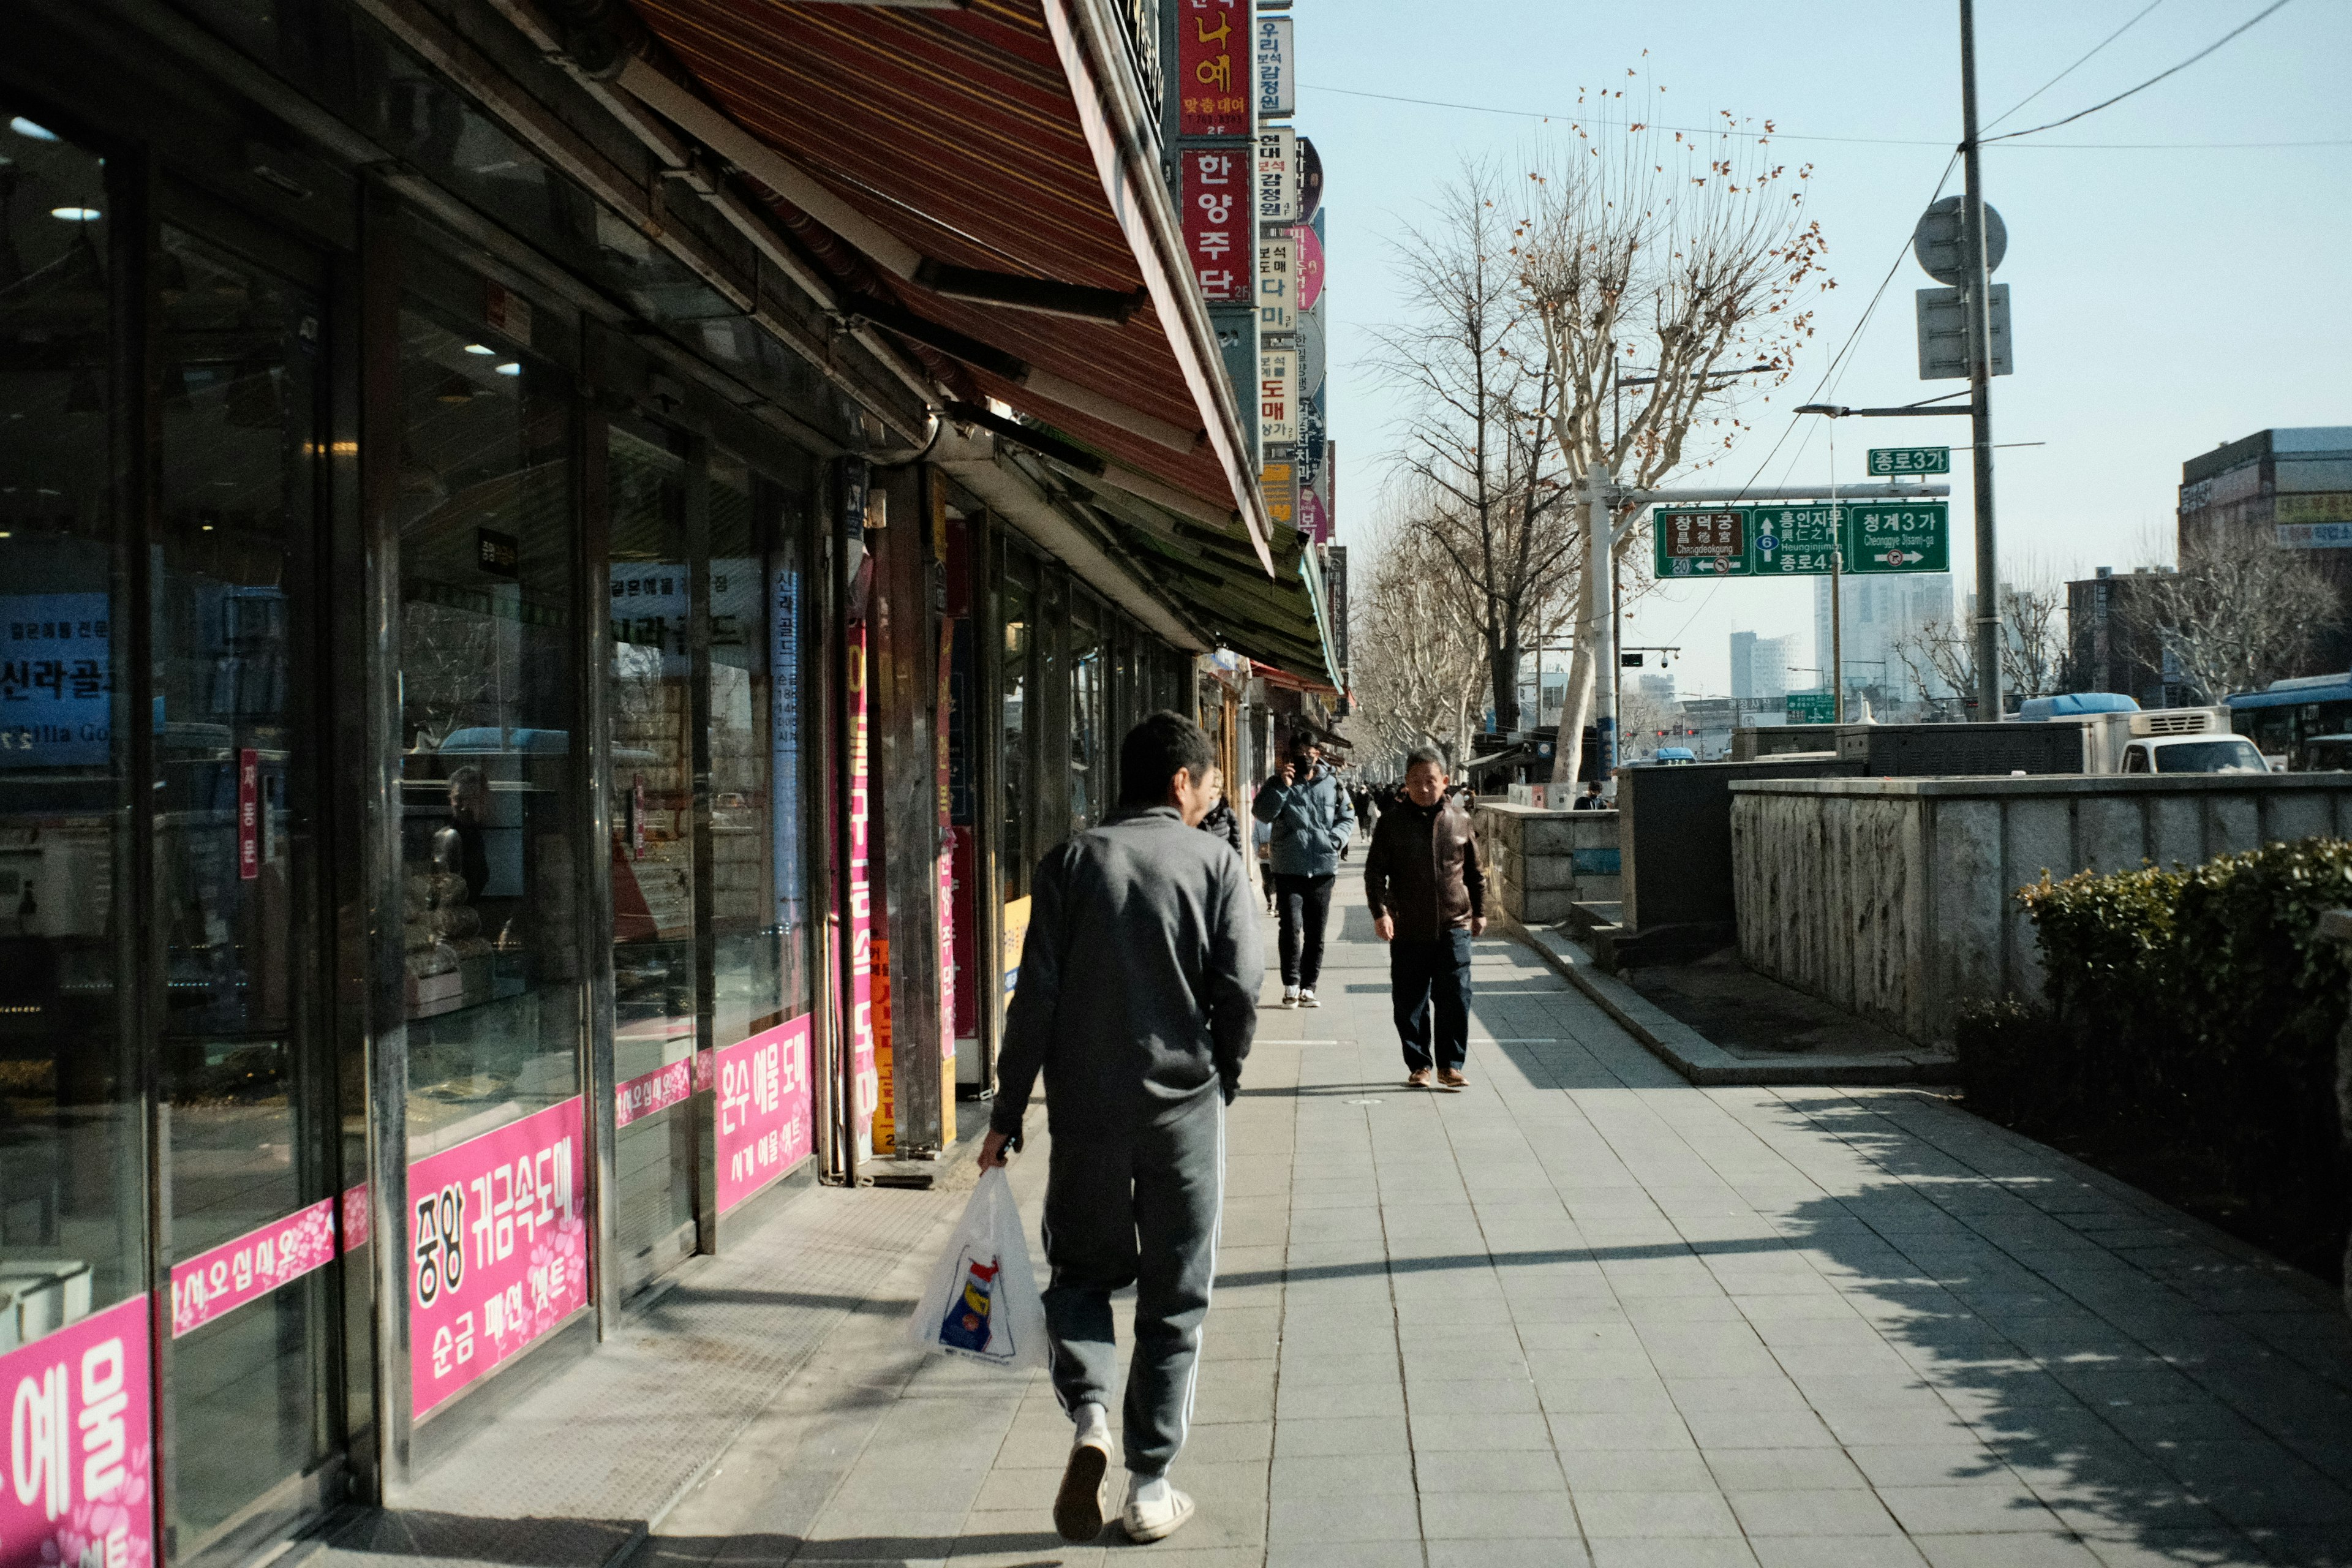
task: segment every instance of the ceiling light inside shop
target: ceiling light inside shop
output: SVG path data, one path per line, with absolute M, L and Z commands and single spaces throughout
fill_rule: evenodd
M 435 395 L 438 402 L 452 405 L 468 404 L 475 395 L 474 387 L 461 377 L 452 375 L 444 379 Z
M 99 209 L 80 206 L 62 206 L 51 209 L 51 216 L 70 223 L 89 223 L 99 221 L 102 215 Z
M 521 373 L 521 365 L 517 362 L 509 362 L 499 364 L 496 368 L 498 374 L 508 376 L 519 376 Z
M 58 136 L 39 124 L 21 116 L 10 119 L 9 128 L 16 133 L 36 141 L 46 142 L 53 142 L 59 140 Z
M 493 355 L 496 351 L 490 346 L 478 342 L 464 345 L 464 351 L 467 354 L 485 357 Z

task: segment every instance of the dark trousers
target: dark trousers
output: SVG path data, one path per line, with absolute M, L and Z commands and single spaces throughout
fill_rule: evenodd
M 1472 998 L 1472 938 L 1466 930 L 1452 930 L 1433 939 L 1395 939 L 1391 944 L 1391 967 L 1394 1016 L 1409 1072 L 1433 1068 L 1460 1071 L 1466 1059 L 1469 1009 Z M 1433 1064 L 1432 1015 L 1434 1010 L 1434 1060 Z
M 1117 1370 L 1111 1296 L 1130 1283 L 1135 1284 L 1134 1347 L 1126 1386 L 1123 1427 L 1126 1468 L 1145 1476 L 1162 1475 L 1185 1441 L 1192 1411 L 1201 1336 L 1210 1300 L 1223 1193 L 1224 1105 L 1214 1084 L 1190 1100 L 1161 1108 L 1140 1126 L 1070 1125 L 1075 1116 L 1054 1128 L 1043 1233 L 1051 1281 L 1043 1293 L 1055 1393 L 1066 1411 L 1087 1402 L 1108 1405 Z
M 1279 951 L 1284 986 L 1314 989 L 1319 978 L 1330 901 L 1337 876 L 1279 875 L 1275 879 L 1279 915 Z

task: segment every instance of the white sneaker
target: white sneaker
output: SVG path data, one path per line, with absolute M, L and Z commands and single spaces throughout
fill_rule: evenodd
M 1157 1542 L 1173 1533 L 1191 1519 L 1195 1506 L 1190 1496 L 1172 1487 L 1164 1477 L 1145 1478 L 1132 1474 L 1122 1522 L 1129 1540 L 1139 1542 Z
M 1293 1008 L 1301 1005 L 1301 994 L 1298 988 L 1292 986 L 1285 986 L 1280 1005 L 1284 1008 Z
M 1307 1008 L 1318 1008 L 1320 1004 L 1312 989 L 1302 988 L 1299 993 L 1297 1005 Z
M 1100 1405 L 1082 1405 L 1076 1415 L 1076 1434 L 1053 1510 L 1055 1528 L 1065 1542 L 1089 1542 L 1100 1536 L 1104 1522 L 1102 1486 L 1109 1464 L 1110 1448 L 1107 1413 Z

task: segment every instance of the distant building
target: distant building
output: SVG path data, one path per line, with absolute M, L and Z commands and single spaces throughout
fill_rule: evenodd
M 1899 647 L 1932 621 L 1952 628 L 1954 599 L 1953 577 L 1941 574 L 1846 574 L 1843 578 L 1843 635 L 1845 689 L 1850 693 L 1871 691 L 1880 707 L 1950 695 L 1932 677 L 1924 688 L 1897 652 Z M 1830 577 L 1815 576 L 1814 661 L 1821 676 L 1806 685 L 1829 690 L 1832 651 Z
M 1730 637 L 1730 676 L 1733 697 L 1778 703 L 1790 689 L 1789 665 L 1796 651 L 1796 639 L 1793 635 L 1767 638 L 1751 632 L 1733 632 Z
M 2161 575 L 2144 568 L 2122 575 L 2101 566 L 2093 578 L 2067 583 L 2069 687 L 2074 690 L 2114 692 L 2132 697 L 2146 708 L 2170 706 L 2180 695 L 2168 687 L 2162 642 L 2149 602 L 2149 591 Z
M 2265 533 L 2276 547 L 2304 552 L 2321 575 L 2334 586 L 2347 613 L 2322 639 L 2309 667 L 2294 674 L 2332 672 L 2352 668 L 2352 426 L 2266 429 L 2184 462 L 2178 515 L 2178 543 L 2183 558 L 2220 531 L 2239 525 Z

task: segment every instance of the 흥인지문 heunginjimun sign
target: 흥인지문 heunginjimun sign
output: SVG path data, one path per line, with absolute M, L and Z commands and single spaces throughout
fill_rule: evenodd
M 575 1097 L 410 1165 L 408 1197 L 413 1410 L 421 1415 L 522 1350 L 587 1305 L 583 1167 L 583 1100 Z

